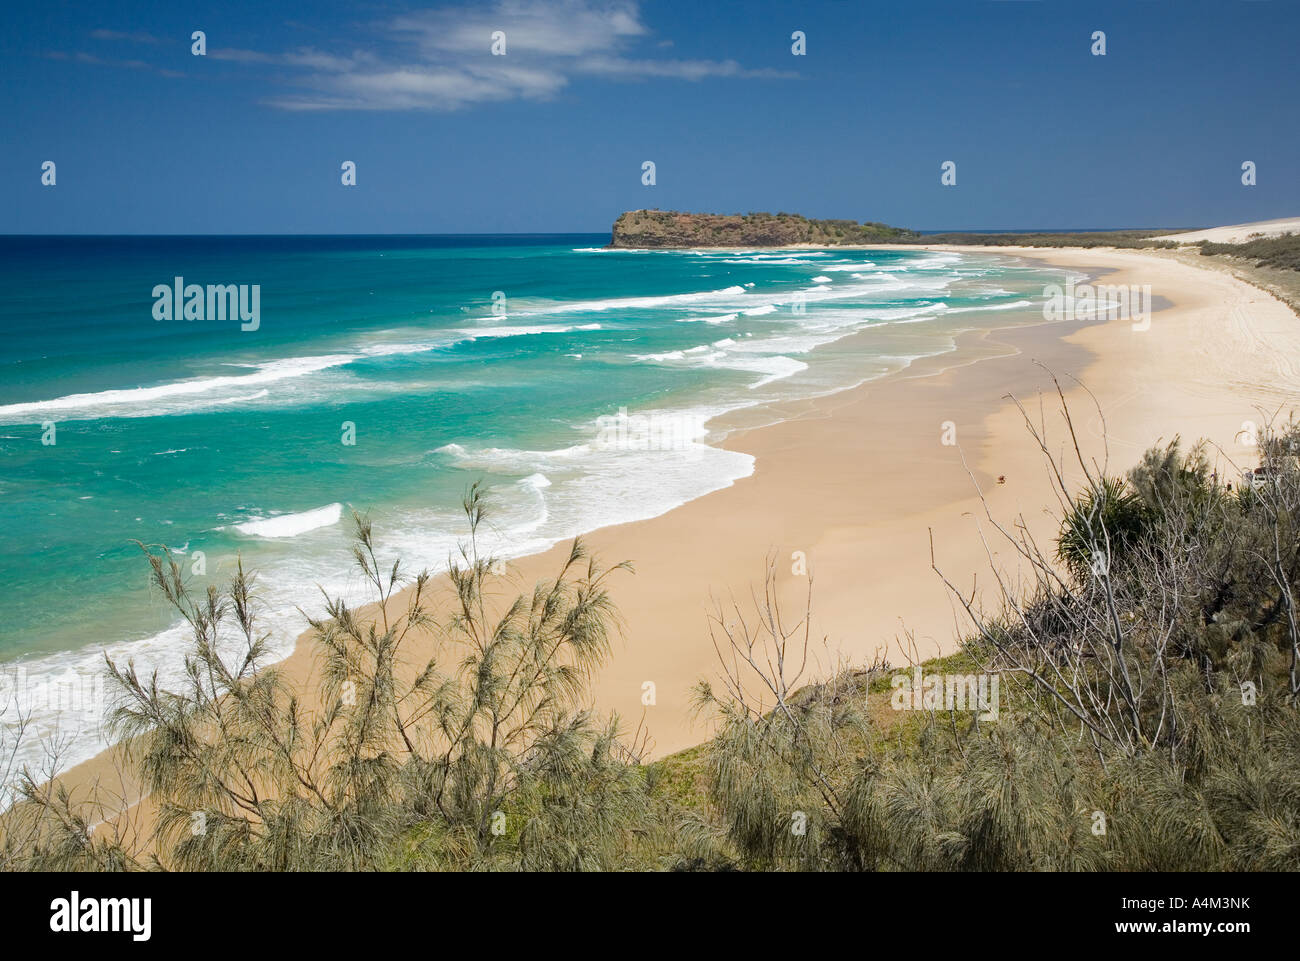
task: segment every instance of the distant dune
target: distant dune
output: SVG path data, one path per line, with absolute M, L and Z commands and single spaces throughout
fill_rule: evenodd
M 1291 217 L 1246 224 L 1232 225 L 1161 236 L 1160 240 L 1187 243 L 1206 241 L 1220 243 L 1242 243 L 1252 239 L 1276 237 L 1286 233 L 1300 233 L 1300 217 Z

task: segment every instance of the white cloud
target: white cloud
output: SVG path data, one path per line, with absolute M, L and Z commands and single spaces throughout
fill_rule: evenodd
M 575 64 L 575 70 L 588 73 L 620 77 L 640 78 L 661 77 L 696 81 L 711 77 L 768 78 L 788 78 L 797 75 L 791 72 L 768 69 L 746 69 L 734 60 L 719 61 L 699 60 L 636 60 L 617 57 L 592 57 Z
M 636 4 L 627 2 L 601 4 L 578 0 L 502 0 L 493 7 L 485 5 L 433 11 L 400 17 L 394 23 L 395 29 L 416 33 L 421 50 L 431 54 L 441 52 L 476 54 L 487 52 L 493 31 L 506 31 L 510 53 L 515 54 L 573 57 L 596 51 L 611 50 L 625 38 L 642 36 L 649 32 L 640 22 Z
M 664 78 L 697 81 L 713 78 L 789 78 L 793 73 L 767 69 L 748 69 L 733 60 L 683 60 L 629 57 L 628 50 L 651 36 L 635 2 L 622 0 L 498 0 L 494 3 L 404 14 L 378 26 L 392 49 L 387 54 L 359 53 L 340 55 L 308 49 L 277 53 L 232 49 L 212 51 L 209 55 L 222 60 L 278 66 L 295 72 L 286 81 L 302 91 L 268 98 L 269 105 L 289 110 L 453 110 L 484 103 L 523 99 L 542 100 L 554 97 L 577 75 L 618 80 Z M 506 34 L 506 56 L 492 56 L 492 34 L 499 30 Z M 661 50 L 671 40 L 653 44 Z

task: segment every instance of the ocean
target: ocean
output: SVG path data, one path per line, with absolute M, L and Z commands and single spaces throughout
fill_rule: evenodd
M 175 680 L 189 636 L 151 588 L 140 544 L 168 547 L 198 590 L 227 579 L 237 557 L 258 573 L 257 598 L 275 651 L 286 656 L 324 590 L 353 599 L 367 596 L 349 564 L 350 512 L 368 513 L 384 555 L 401 558 L 407 571 L 442 569 L 466 531 L 459 503 L 470 482 L 484 481 L 493 507 L 486 546 L 505 558 L 527 554 L 604 525 L 655 516 L 751 474 L 754 459 L 713 445 L 729 429 L 776 419 L 779 401 L 834 392 L 904 368 L 915 359 L 954 350 L 954 336 L 970 328 L 1041 322 L 1044 285 L 1065 282 L 1064 272 L 998 255 L 896 250 L 625 251 L 604 249 L 605 235 L 333 237 L 0 237 L 0 673 L 0 745 L 8 752 L 21 714 L 29 723 L 16 760 L 37 766 L 56 743 L 66 767 L 102 750 L 104 653 Z

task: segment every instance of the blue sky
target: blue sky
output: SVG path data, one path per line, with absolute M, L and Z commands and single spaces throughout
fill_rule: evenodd
M 603 231 L 623 209 L 651 207 L 719 212 L 780 210 L 929 229 L 1195 226 L 1300 214 L 1300 5 L 1290 0 L 1129 0 L 1113 4 L 993 0 L 858 2 L 499 0 L 436 4 L 223 2 L 9 4 L 0 49 L 1 156 L 0 233 L 386 233 Z M 340 163 L 357 163 L 357 187 L 340 185 Z M 957 186 L 940 185 L 940 164 L 957 163 Z M 1107 56 L 1090 54 L 1092 31 L 1106 31 Z M 57 162 L 57 186 L 39 183 L 45 160 Z M 1257 164 L 1257 186 L 1241 185 L 1241 163 Z M 206 33 L 207 56 L 190 54 L 194 30 Z M 641 185 L 641 163 L 656 163 L 657 185 Z M 506 56 L 490 54 L 492 31 L 506 34 Z M 806 56 L 790 53 L 794 30 L 806 33 Z

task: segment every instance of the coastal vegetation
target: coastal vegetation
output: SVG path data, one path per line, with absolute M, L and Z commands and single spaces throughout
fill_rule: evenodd
M 622 213 L 612 227 L 612 248 L 674 248 L 722 246 L 777 246 L 800 244 L 828 246 L 880 243 L 1094 248 L 1175 249 L 1181 244 L 1161 238 L 1179 232 L 1175 229 L 1026 232 L 980 232 L 964 231 L 924 233 L 874 222 L 857 223 L 851 220 L 817 220 L 790 213 L 704 214 L 655 210 L 639 210 Z M 1241 243 L 1217 243 L 1200 240 L 1196 245 L 1202 255 L 1238 258 L 1255 266 L 1300 271 L 1300 235 L 1287 233 L 1277 237 L 1260 237 Z
M 990 246 L 1062 247 L 1083 248 L 1105 247 L 1143 249 L 1170 249 L 1177 246 L 1176 242 L 1160 240 L 1161 235 L 1175 232 L 1171 230 L 1106 230 L 1102 231 L 1057 232 L 1010 232 L 1006 233 L 950 232 L 924 235 L 912 243 Z
M 1015 555 L 1018 578 L 996 568 L 999 602 L 988 611 L 948 584 L 973 627 L 957 654 L 920 664 L 848 663 L 826 677 L 808 676 L 823 643 L 810 630 L 814 596 L 792 616 L 778 602 L 776 565 L 770 562 L 751 603 L 717 610 L 710 626 L 721 673 L 695 689 L 697 709 L 716 723 L 716 736 L 693 749 L 648 763 L 644 739 L 586 707 L 587 685 L 620 625 L 614 598 L 629 565 L 602 566 L 577 539 L 554 576 L 518 593 L 496 559 L 477 553 L 488 504 L 477 486 L 465 495 L 466 541 L 450 567 L 448 598 L 439 602 L 427 572 L 408 577 L 395 560 L 377 557 L 369 522 L 355 517 L 355 562 L 376 603 L 360 610 L 330 599 L 326 616 L 310 621 L 320 689 L 313 709 L 268 663 L 249 574 L 239 568 L 226 588 L 195 596 L 167 551 L 147 551 L 154 588 L 191 626 L 185 685 L 168 688 L 127 664 L 107 664 L 123 757 L 159 810 L 155 829 L 140 837 L 109 821 L 92 830 L 93 817 L 63 789 L 25 779 L 22 801 L 0 819 L 0 869 L 364 870 L 1298 870 L 1300 866 L 1300 426 L 1290 423 L 1261 431 L 1258 467 L 1230 485 L 1213 473 L 1204 446 L 1172 442 L 1151 450 L 1127 476 L 1111 475 L 1080 453 L 1063 399 L 1058 437 L 1026 412 L 1025 422 L 1061 497 L 1060 533 L 1053 544 L 1037 545 L 1021 525 L 988 517 L 992 557 Z M 952 702 L 952 679 L 992 679 L 975 704 Z M 416 631 L 438 638 L 432 657 L 417 662 L 408 651 Z M 926 676 L 949 679 L 946 687 L 916 686 Z
M 1275 237 L 1260 237 L 1240 243 L 1216 243 L 1202 240 L 1199 245 L 1201 254 L 1205 256 L 1218 256 L 1238 258 L 1259 267 L 1275 268 L 1281 270 L 1300 271 L 1300 236 L 1291 232 Z
M 704 214 L 655 210 L 639 210 L 622 213 L 612 227 L 611 248 L 757 247 L 802 244 L 821 246 L 873 244 L 937 244 L 1060 247 L 1098 247 L 1161 248 L 1178 246 L 1172 242 L 1159 240 L 1159 236 L 1175 231 L 1132 230 L 1011 233 L 956 232 L 929 234 L 873 222 L 858 223 L 851 220 L 815 220 L 791 213 Z
M 611 246 L 628 248 L 723 247 L 777 246 L 795 244 L 827 245 L 904 242 L 920 236 L 911 231 L 876 223 L 860 223 L 850 220 L 814 220 L 790 213 L 750 213 L 742 215 L 697 214 L 655 210 L 638 210 L 622 213 L 613 226 Z

